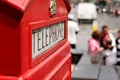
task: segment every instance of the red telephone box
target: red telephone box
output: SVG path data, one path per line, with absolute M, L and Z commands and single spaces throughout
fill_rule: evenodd
M 70 10 L 70 2 L 67 0 L 0 0 L 0 80 L 71 80 L 71 57 L 69 44 L 67 39 L 68 37 L 67 30 L 67 17 L 68 13 Z

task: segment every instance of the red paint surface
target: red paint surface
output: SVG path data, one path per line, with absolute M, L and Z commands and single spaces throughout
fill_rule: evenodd
M 67 40 L 68 33 L 67 30 L 67 17 L 68 11 L 65 2 L 62 0 L 56 0 L 57 7 L 56 14 L 55 16 L 51 18 L 50 15 L 49 8 L 50 4 L 50 0 L 6 0 L 1 0 L 0 3 L 0 7 L 2 7 L 2 9 L 0 9 L 0 80 L 71 80 L 71 56 L 69 52 L 70 50 L 69 44 Z M 32 30 L 45 27 L 59 22 L 63 22 L 64 20 L 65 24 L 65 36 L 64 40 L 61 41 L 51 48 L 43 53 L 43 54 L 39 56 L 34 59 L 32 59 Z M 25 1 L 25 4 L 22 4 L 22 1 L 24 2 Z

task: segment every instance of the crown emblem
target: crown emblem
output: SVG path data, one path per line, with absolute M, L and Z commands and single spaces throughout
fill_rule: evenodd
M 53 17 L 56 15 L 56 0 L 50 0 L 50 16 Z

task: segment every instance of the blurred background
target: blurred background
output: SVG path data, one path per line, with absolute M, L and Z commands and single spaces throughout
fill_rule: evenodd
M 116 39 L 117 35 L 117 32 L 120 28 L 120 0 L 69 0 L 71 1 L 71 5 L 72 9 L 69 15 L 73 15 L 73 21 L 77 23 L 79 28 L 79 33 L 77 35 L 77 40 L 76 49 L 71 49 L 72 59 L 73 57 L 72 66 L 72 79 L 75 80 L 120 80 L 120 68 L 119 63 L 116 65 L 111 67 L 107 67 L 103 65 L 102 64 L 102 68 L 101 65 L 92 65 L 88 56 L 86 56 L 87 50 L 88 52 L 88 47 L 87 42 L 88 44 L 88 40 L 91 36 L 92 31 L 93 33 L 93 28 L 99 29 L 101 32 L 101 28 L 103 25 L 107 25 L 109 27 L 110 31 L 114 36 Z M 120 58 L 117 58 L 118 62 L 120 62 Z M 112 76 L 110 75 L 114 75 L 114 77 Z M 106 71 L 107 69 L 108 71 L 108 72 Z

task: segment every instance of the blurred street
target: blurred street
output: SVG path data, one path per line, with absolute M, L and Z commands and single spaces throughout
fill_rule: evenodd
M 87 42 L 90 37 L 92 30 L 92 25 L 94 24 L 81 24 L 79 25 L 80 31 L 77 37 L 78 42 L 77 47 L 77 49 L 75 50 L 71 50 L 74 51 L 76 53 L 85 53 L 87 50 Z M 110 29 L 110 31 L 114 34 L 115 38 L 117 36 L 116 33 L 117 35 L 117 30 L 120 29 L 120 17 L 117 18 L 111 15 L 109 15 L 105 13 L 100 13 L 99 15 L 98 13 L 98 17 L 97 20 L 93 22 L 93 23 L 97 21 L 98 25 L 99 26 L 97 26 L 100 31 L 102 29 L 100 28 L 104 25 L 108 25 Z M 77 9 L 73 9 L 71 13 L 74 13 L 72 14 L 77 15 L 76 10 Z M 75 16 L 75 21 L 77 21 L 77 16 Z
M 80 31 L 78 35 L 77 34 L 77 39 L 78 43 L 77 44 L 77 48 L 75 50 L 71 50 L 72 53 L 75 54 L 81 54 L 83 55 L 87 53 L 87 44 L 88 40 L 91 36 L 92 31 L 92 27 L 94 23 L 97 22 L 97 26 L 100 31 L 102 29 L 100 28 L 104 25 L 108 25 L 110 29 L 110 33 L 111 31 L 116 39 L 117 34 L 117 30 L 120 29 L 120 17 L 114 17 L 113 15 L 109 15 L 105 13 L 99 13 L 98 16 L 97 20 L 93 22 L 93 24 L 79 24 Z M 98 68 L 99 70 L 98 66 L 92 69 L 92 68 L 89 69 L 88 65 L 89 63 L 89 61 L 85 61 L 85 63 L 80 64 L 80 60 L 78 63 L 79 64 L 74 65 L 73 63 L 72 68 L 72 72 L 73 72 L 72 76 L 78 76 L 76 77 L 80 76 L 80 74 L 82 75 L 82 77 L 86 75 L 85 72 L 84 74 L 79 73 L 78 71 L 80 70 L 81 73 L 82 71 L 82 70 L 86 69 L 85 67 L 87 66 L 88 67 L 89 71 L 91 69 L 96 75 L 98 74 L 96 74 L 98 69 L 98 73 L 102 73 L 98 76 L 102 76 L 101 75 L 101 74 L 105 74 L 105 71 L 108 75 L 109 71 L 112 71 L 110 72 L 111 74 L 109 75 L 115 75 L 113 78 L 115 79 L 112 79 L 111 77 L 107 79 L 106 78 L 106 76 L 104 75 L 102 75 L 103 76 L 98 79 L 100 80 L 120 80 L 120 79 L 116 78 L 114 78 L 117 71 L 117 75 L 119 76 L 120 76 L 120 68 L 118 65 L 116 70 L 116 66 L 109 69 L 109 67 L 106 69 L 106 67 L 104 66 L 102 66 L 100 72 L 99 72 Z M 77 16 L 76 8 L 75 8 L 73 9 L 72 9 L 71 13 L 74 14 L 75 18 L 76 23 L 77 22 L 77 18 L 76 14 Z M 88 80 L 90 79 L 77 79 L 78 80 Z M 106 70 L 107 70 L 108 69 L 108 72 L 104 70 Z M 95 79 L 91 79 L 90 80 L 94 80 Z M 85 66 L 83 64 L 87 65 Z M 73 80 L 77 80 L 75 79 L 73 79 Z M 84 72 L 86 71 L 83 71 L 83 73 Z M 89 60 L 88 58 L 87 60 Z M 84 60 L 83 61 L 84 63 Z M 78 72 L 75 72 L 76 71 Z M 93 75 L 92 76 L 93 78 Z

